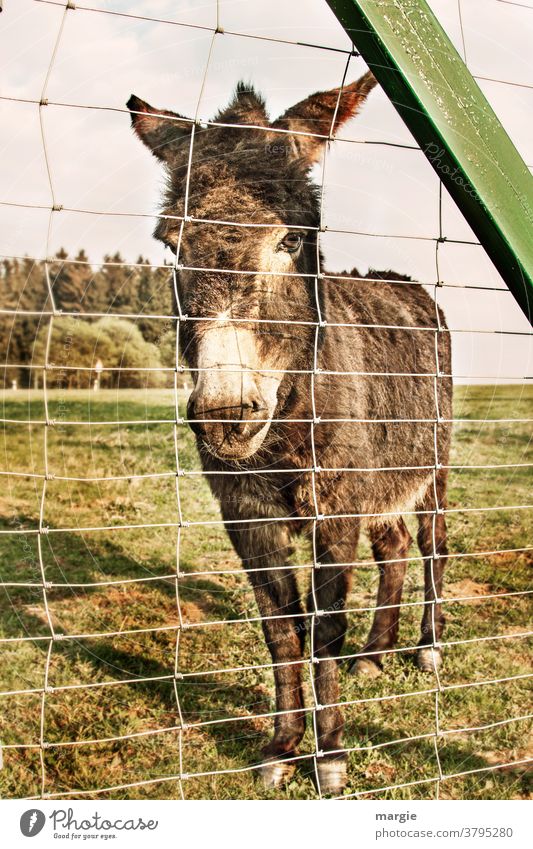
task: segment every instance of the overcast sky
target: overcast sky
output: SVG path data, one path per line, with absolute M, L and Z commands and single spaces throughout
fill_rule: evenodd
M 401 235 L 436 236 L 438 221 L 438 180 L 420 152 L 337 141 L 328 155 L 324 222 L 331 227 L 392 235 L 387 238 L 326 234 L 323 241 L 328 270 L 393 268 L 428 283 L 435 281 L 435 243 L 392 238 Z M 191 115 L 195 113 L 211 37 L 209 31 L 79 10 L 68 11 L 63 34 L 46 93 L 49 101 L 123 109 L 131 91 L 153 104 Z M 163 177 L 160 167 L 130 132 L 128 116 L 122 112 L 48 106 L 42 110 L 57 204 L 101 212 L 130 212 L 155 214 Z M 347 58 L 342 53 L 226 35 L 217 35 L 199 111 L 200 118 L 209 118 L 225 103 L 238 79 L 250 80 L 265 94 L 272 117 L 313 91 L 339 85 Z M 463 20 L 468 64 L 474 74 L 533 85 L 531 54 L 533 11 L 496 0 L 462 0 Z M 62 6 L 28 0 L 4 0 L 4 11 L 0 17 L 1 95 L 39 99 L 63 12 Z M 220 0 L 220 25 L 228 30 L 340 47 L 349 47 L 346 35 L 323 0 Z M 47 205 L 50 200 L 36 105 L 0 101 L 0 200 Z M 151 235 L 155 220 L 61 212 L 55 215 L 50 250 L 63 246 L 72 254 L 83 246 L 94 261 L 117 248 L 130 261 L 141 253 L 160 263 L 166 254 Z M 531 375 L 531 340 L 525 337 L 491 336 L 469 332 L 454 334 L 454 370 L 458 375 L 495 377 Z M 452 329 L 528 329 L 528 324 L 508 292 L 493 293 L 443 289 L 438 293 Z M 533 90 L 482 81 L 484 91 L 528 165 L 533 165 Z M 0 207 L 0 254 L 45 255 L 47 211 Z M 90 6 L 212 27 L 216 19 L 216 3 L 197 0 L 91 0 Z M 373 92 L 364 111 L 341 132 L 348 139 L 412 142 L 411 136 L 382 91 Z M 482 249 L 474 246 L 445 245 L 440 249 L 441 277 L 447 282 L 504 285 Z M 431 0 L 430 4 L 462 53 L 457 0 Z M 444 200 L 444 234 L 451 238 L 468 239 L 474 236 L 448 197 Z M 350 80 L 365 70 L 363 60 L 351 60 Z

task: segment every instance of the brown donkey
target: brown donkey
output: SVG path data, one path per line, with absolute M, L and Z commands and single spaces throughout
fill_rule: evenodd
M 319 194 L 309 175 L 312 166 L 323 157 L 328 138 L 356 113 L 375 83 L 370 73 L 344 88 L 313 94 L 270 123 L 262 97 L 240 83 L 229 105 L 215 116 L 219 126 L 195 126 L 191 153 L 192 123 L 176 113 L 155 109 L 133 95 L 128 103 L 135 132 L 167 169 L 168 186 L 155 236 L 178 253 L 177 291 L 185 321 L 180 323 L 181 349 L 195 380 L 187 408 L 206 477 L 219 502 L 227 531 L 251 581 L 274 665 L 276 708 L 274 737 L 264 751 L 263 778 L 272 787 L 285 781 L 306 728 L 301 679 L 307 623 L 312 620 L 318 744 L 318 775 L 322 793 L 339 793 L 346 782 L 346 756 L 343 752 L 338 667 L 347 625 L 345 602 L 361 526 L 367 528 L 380 573 L 377 607 L 369 637 L 351 670 L 374 676 L 397 638 L 401 594 L 411 537 L 400 514 L 419 510 L 418 542 L 424 559 L 425 601 L 417 663 L 426 672 L 438 662 L 443 620 L 439 603 L 446 552 L 445 500 L 452 397 L 451 379 L 440 378 L 437 400 L 433 374 L 451 374 L 450 334 L 434 332 L 445 320 L 423 287 L 411 283 L 324 276 L 318 244 Z M 305 613 L 290 560 L 292 536 L 313 534 L 316 561 Z

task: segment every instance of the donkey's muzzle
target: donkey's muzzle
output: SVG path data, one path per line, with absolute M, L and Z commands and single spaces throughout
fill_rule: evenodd
M 191 429 L 217 452 L 226 453 L 226 449 L 236 448 L 239 443 L 245 444 L 261 431 L 268 419 L 268 412 L 266 404 L 259 396 L 236 405 L 205 401 L 200 397 L 195 397 L 194 392 L 188 401 L 187 410 L 187 416 Z

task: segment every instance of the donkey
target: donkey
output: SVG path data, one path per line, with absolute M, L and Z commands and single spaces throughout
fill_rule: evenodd
M 176 113 L 155 108 L 133 95 L 128 102 L 134 131 L 166 168 L 169 183 L 154 236 L 178 253 L 176 290 L 185 320 L 180 323 L 181 351 L 195 379 L 187 410 L 207 480 L 219 503 L 225 527 L 252 584 L 273 666 L 276 690 L 275 734 L 265 749 L 261 770 L 267 786 L 280 786 L 290 775 L 305 728 L 302 671 L 306 630 L 312 630 L 318 754 L 317 775 L 322 793 L 340 793 L 346 782 L 346 754 L 343 750 L 338 665 L 347 627 L 346 600 L 361 527 L 366 528 L 379 569 L 377 604 L 370 634 L 351 668 L 358 676 L 376 676 L 397 638 L 401 596 L 411 538 L 401 513 L 418 511 L 418 540 L 425 572 L 425 601 L 416 660 L 421 671 L 433 671 L 440 658 L 438 645 L 444 625 L 440 602 L 446 554 L 445 506 L 452 395 L 449 333 L 434 333 L 447 325 L 429 294 L 418 284 L 326 276 L 317 242 L 320 226 L 319 193 L 309 174 L 337 130 L 356 114 L 376 82 L 370 73 L 346 87 L 310 95 L 271 123 L 262 96 L 240 82 L 229 104 L 205 127 Z M 311 536 L 315 555 L 305 613 L 290 558 L 292 538 L 302 533 Z M 433 375 L 443 372 L 437 394 Z

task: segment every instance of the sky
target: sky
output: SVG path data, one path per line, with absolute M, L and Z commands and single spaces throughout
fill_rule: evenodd
M 162 169 L 133 135 L 124 105 L 132 92 L 156 106 L 209 119 L 226 103 L 238 79 L 253 82 L 266 98 L 272 118 L 313 91 L 339 86 L 347 62 L 344 53 L 232 35 L 230 31 L 346 48 L 349 40 L 324 0 L 219 0 L 219 23 L 226 33 L 216 35 L 202 97 L 198 103 L 212 32 L 182 25 L 215 26 L 217 9 L 213 0 L 91 0 L 90 7 L 180 22 L 181 26 L 81 10 L 69 11 L 45 93 L 48 100 L 69 103 L 72 107 L 45 106 L 41 111 L 56 204 L 101 214 L 55 212 L 49 245 L 51 254 L 62 245 L 73 256 L 81 246 L 96 263 L 107 252 L 118 250 L 131 262 L 141 253 L 157 263 L 170 258 L 152 236 L 163 179 Z M 435 243 L 401 236 L 438 236 L 438 179 L 421 152 L 338 141 L 328 154 L 324 201 L 325 223 L 330 227 L 385 235 L 371 236 L 325 233 L 322 242 L 328 270 L 391 268 L 429 284 L 435 282 Z M 533 167 L 533 70 L 530 58 L 533 35 L 533 11 L 499 0 L 462 0 L 461 9 L 467 62 L 473 74 L 530 85 L 530 89 L 480 80 L 480 85 L 526 163 Z M 462 382 L 493 382 L 532 375 L 532 337 L 473 332 L 483 330 L 528 331 L 528 323 L 508 291 L 492 292 L 441 288 L 438 296 L 453 332 L 454 372 Z M 40 99 L 64 10 L 61 4 L 28 0 L 5 0 L 0 20 L 1 96 Z M 36 105 L 0 100 L 0 202 L 50 205 L 51 196 Z M 0 255 L 46 255 L 48 211 L 0 205 Z M 360 115 L 342 129 L 344 139 L 412 143 L 412 137 L 381 89 L 373 92 Z M 439 250 L 440 278 L 448 283 L 506 287 L 480 246 L 445 244 Z M 463 56 L 457 0 L 430 0 L 431 6 Z M 444 235 L 458 240 L 475 238 L 462 216 L 445 192 L 443 208 Z M 362 59 L 351 59 L 347 79 L 354 79 L 366 69 Z M 144 213 L 146 217 L 111 216 L 104 213 Z

